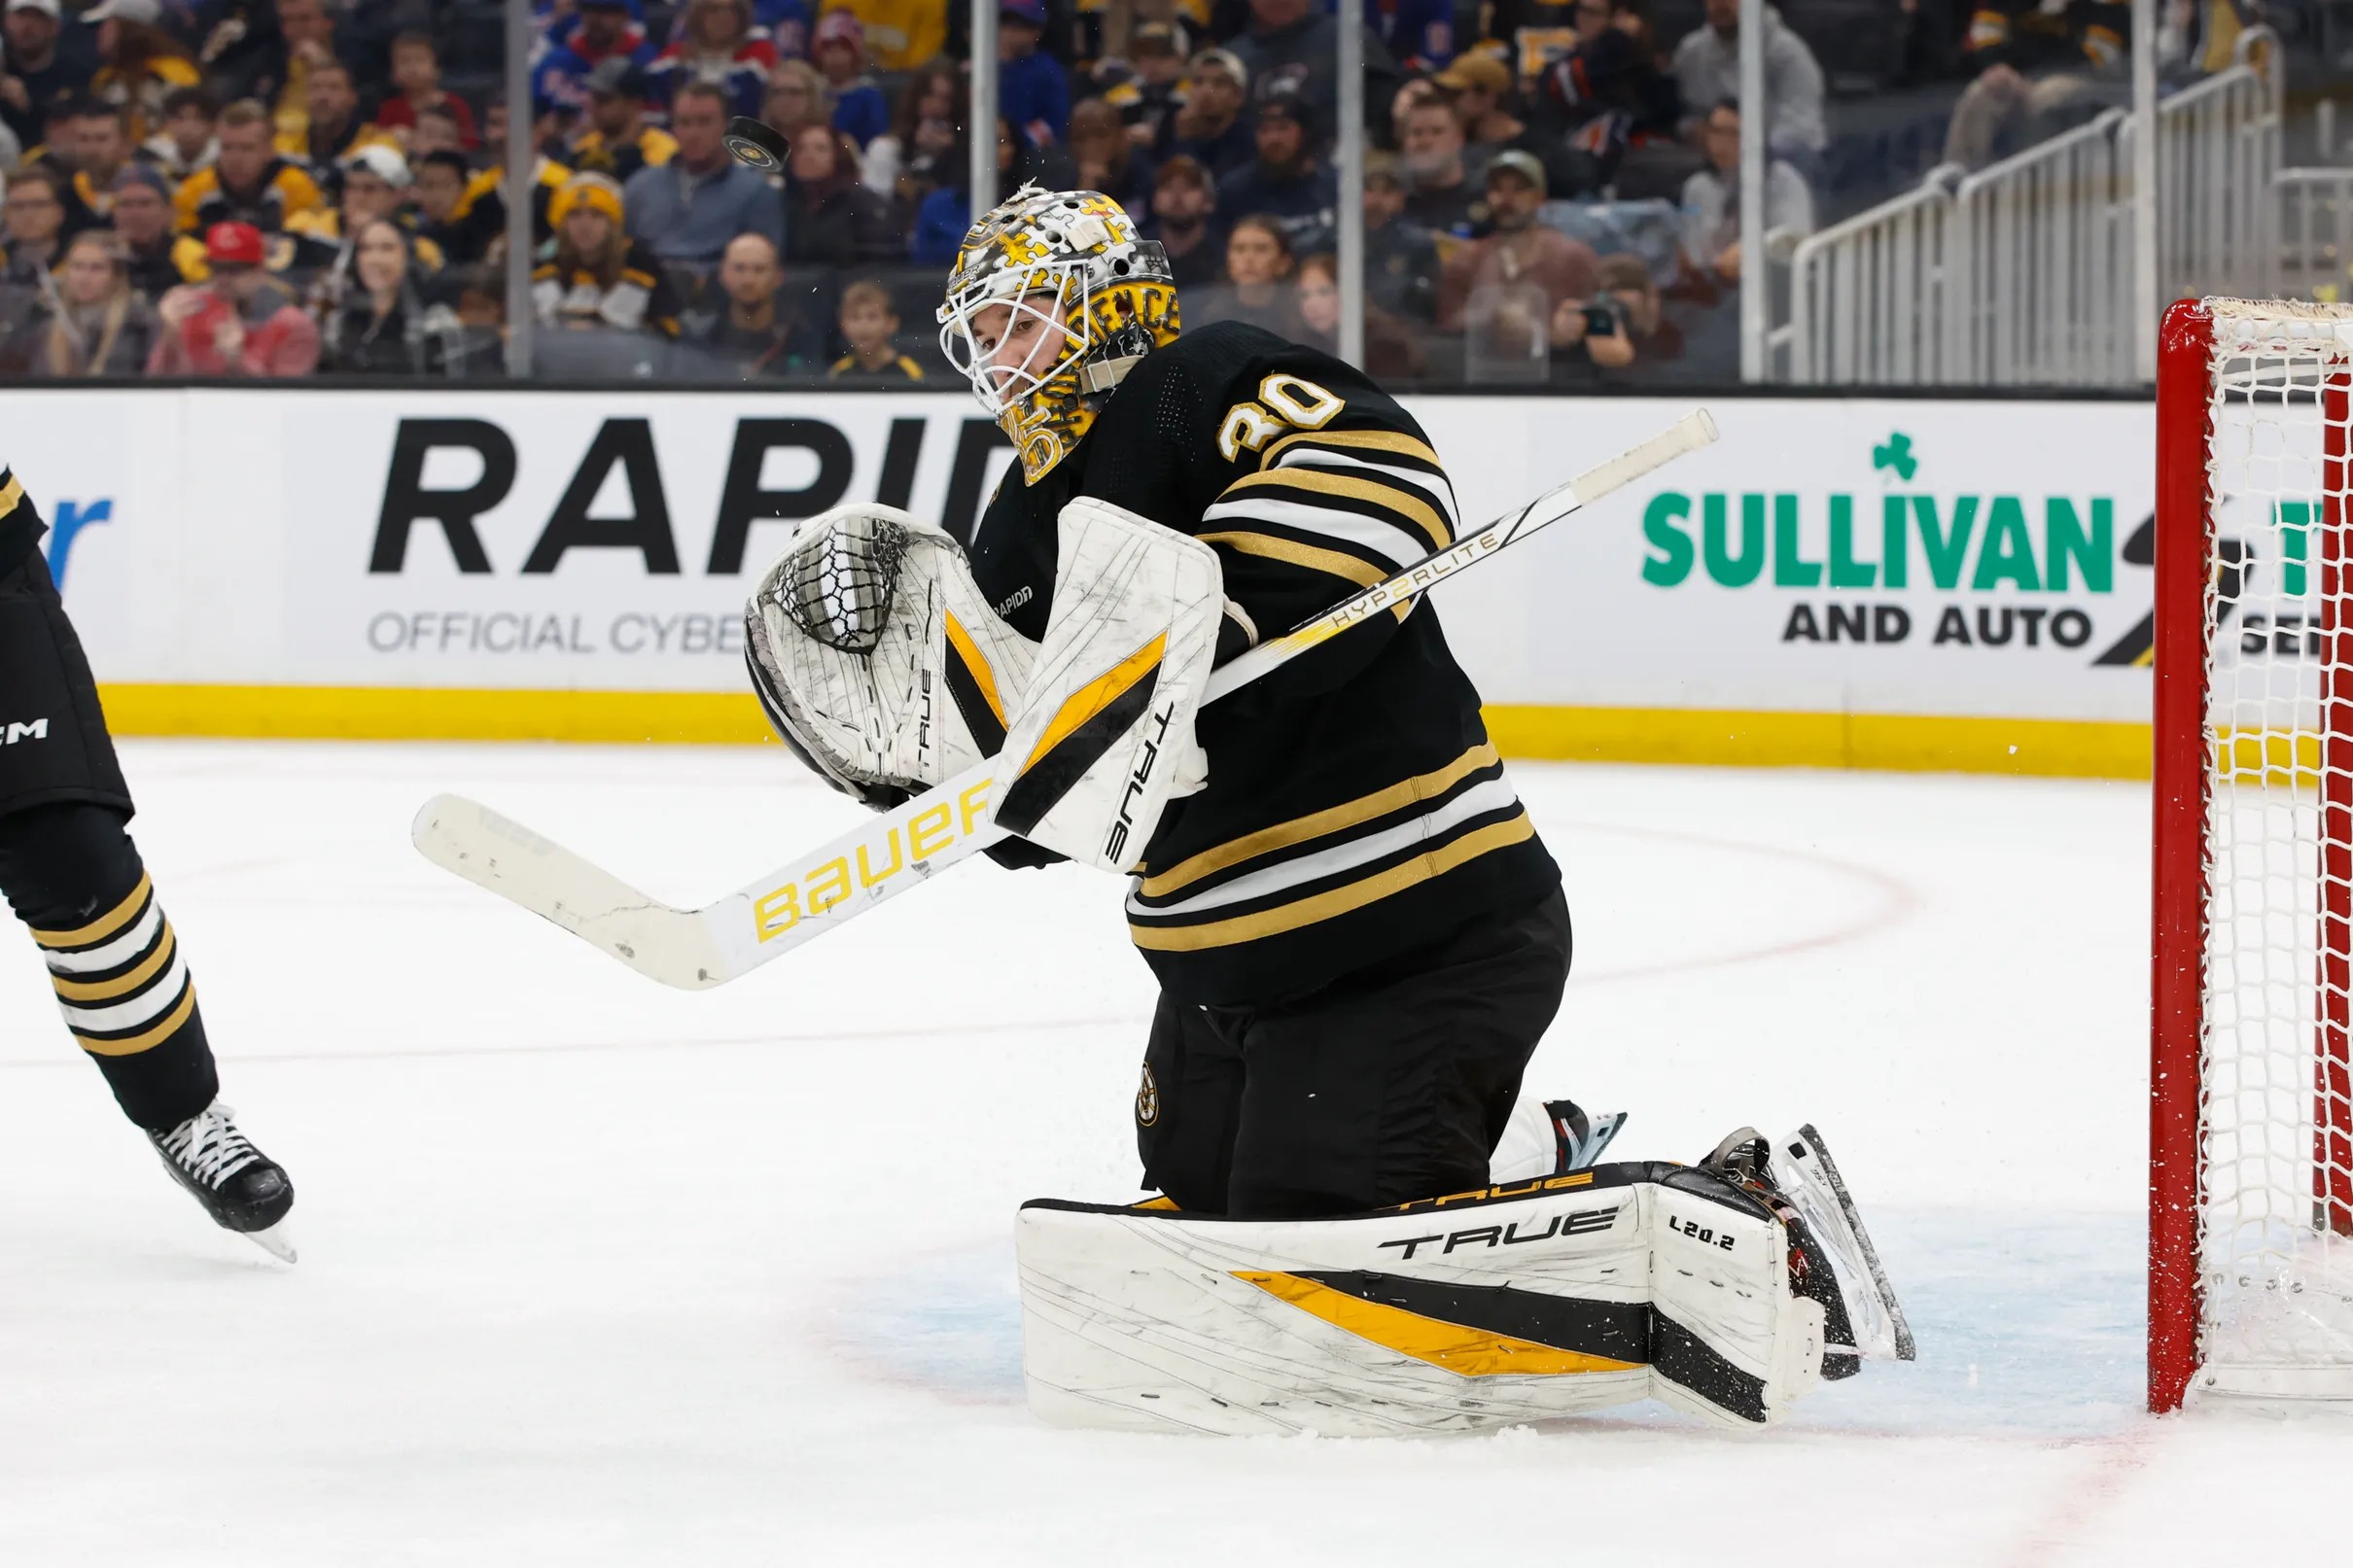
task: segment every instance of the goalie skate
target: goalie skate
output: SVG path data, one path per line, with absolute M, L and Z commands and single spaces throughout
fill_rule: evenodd
M 1727 1136 L 1702 1166 L 1743 1186 L 1781 1215 L 1790 1235 L 1793 1281 L 1799 1290 L 1821 1302 L 1827 1313 L 1824 1377 L 1834 1379 L 1854 1376 L 1860 1358 L 1915 1360 L 1915 1346 L 1907 1321 L 1855 1205 L 1818 1131 L 1809 1124 L 1770 1144 L 1750 1127 Z

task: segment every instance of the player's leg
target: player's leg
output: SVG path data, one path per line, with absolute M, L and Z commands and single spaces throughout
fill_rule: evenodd
M 227 1229 L 263 1232 L 284 1218 L 294 1196 L 284 1171 L 254 1149 L 216 1101 L 218 1077 L 188 965 L 125 826 L 132 808 L 85 656 L 38 552 L 0 577 L 0 715 L 11 727 L 0 750 L 0 892 L 42 949 L 68 1030 L 97 1064 L 127 1117 L 147 1132 L 176 1179 Z M 283 1241 L 263 1237 L 263 1244 L 289 1257 Z
M 1226 1212 L 1227 1187 L 1245 1078 L 1240 1047 L 1220 1025 L 1220 1015 L 1198 1006 L 1175 1002 L 1164 995 L 1156 1008 L 1135 1108 L 1139 1148 L 1144 1169 L 1143 1181 L 1188 1212 L 1216 1214 Z
M 1474 922 L 1376 974 L 1348 978 L 1291 1005 L 1254 1010 L 1239 1031 L 1246 1078 L 1234 1138 L 1227 1212 L 1272 1218 L 1343 1214 L 1486 1187 L 1491 1156 L 1512 1113 L 1526 1064 L 1557 1011 L 1570 965 L 1571 932 L 1565 898 L 1558 889 L 1535 907 Z

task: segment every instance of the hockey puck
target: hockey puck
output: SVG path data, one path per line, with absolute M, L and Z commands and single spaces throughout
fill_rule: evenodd
M 739 116 L 733 119 L 722 138 L 723 144 L 737 160 L 764 173 L 783 171 L 790 153 L 790 143 L 780 132 L 756 119 Z

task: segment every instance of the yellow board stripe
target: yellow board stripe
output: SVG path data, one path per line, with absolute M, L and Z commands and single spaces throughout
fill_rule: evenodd
M 1500 755 L 1493 745 L 1473 747 L 1443 767 L 1345 803 L 1264 828 L 1199 854 L 1141 883 L 1140 890 L 1144 897 L 1158 897 L 1177 890 L 1218 871 L 1280 849 L 1338 832 L 1394 811 L 1416 800 L 1438 797 L 1470 773 L 1500 762 Z
M 971 672 L 988 707 L 1001 728 L 1005 726 L 1005 714 L 990 666 L 980 653 L 969 635 L 952 613 L 946 616 L 946 631 L 949 640 Z
M 1452 541 L 1452 535 L 1444 516 L 1426 503 L 1403 491 L 1388 481 L 1363 475 L 1294 467 L 1263 470 L 1233 481 L 1220 500 L 1246 489 L 1285 486 L 1345 499 L 1370 503 L 1413 523 L 1434 547 L 1443 547 Z
M 146 958 L 133 969 L 114 979 L 101 981 L 76 981 L 53 974 L 53 985 L 57 994 L 65 1000 L 80 1003 L 102 1001 L 128 995 L 149 982 L 168 964 L 176 948 L 176 937 L 167 919 L 161 925 L 160 940 Z
M 65 930 L 34 929 L 31 934 L 39 945 L 53 949 L 76 948 L 94 945 L 110 938 L 129 923 L 152 888 L 151 878 L 144 871 L 139 881 L 124 898 L 105 914 L 82 927 Z
M 1467 1377 L 1509 1375 L 1546 1376 L 1642 1371 L 1642 1364 L 1558 1348 L 1492 1331 L 1445 1321 L 1384 1304 L 1371 1302 L 1292 1273 L 1236 1271 L 1233 1275 L 1347 1333 L 1451 1373 Z
M 2138 780 L 2150 778 L 2153 737 L 2147 721 L 2005 718 L 1784 711 L 1500 705 L 1484 710 L 1488 731 L 1505 758 L 1713 766 L 1805 767 Z M 109 683 L 100 687 L 110 729 L 119 736 L 196 736 L 226 738 L 781 745 L 750 692 Z
M 86 1051 L 97 1055 L 115 1057 L 139 1054 L 164 1041 L 186 1023 L 195 1007 L 195 992 L 192 981 L 186 987 L 179 1002 L 164 1019 L 139 1034 L 120 1039 L 99 1039 L 76 1032 L 76 1038 Z
M 1134 945 L 1150 951 L 1188 952 L 1262 939 L 1344 915 L 1439 876 L 1482 854 L 1532 838 L 1534 826 L 1524 811 L 1518 817 L 1472 831 L 1435 851 L 1317 895 L 1255 914 L 1177 927 L 1130 924 Z
M 1102 713 L 1160 664 L 1168 636 L 1164 631 L 1109 671 L 1067 699 L 1019 771 L 1024 775 L 1085 722 Z

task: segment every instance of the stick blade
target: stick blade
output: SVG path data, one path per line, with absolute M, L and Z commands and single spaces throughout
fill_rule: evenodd
M 735 978 L 703 912 L 675 909 L 633 888 L 568 850 L 484 805 L 462 796 L 441 793 L 425 802 L 412 823 L 411 842 L 427 859 L 585 940 L 647 977 L 680 989 L 705 990 Z

